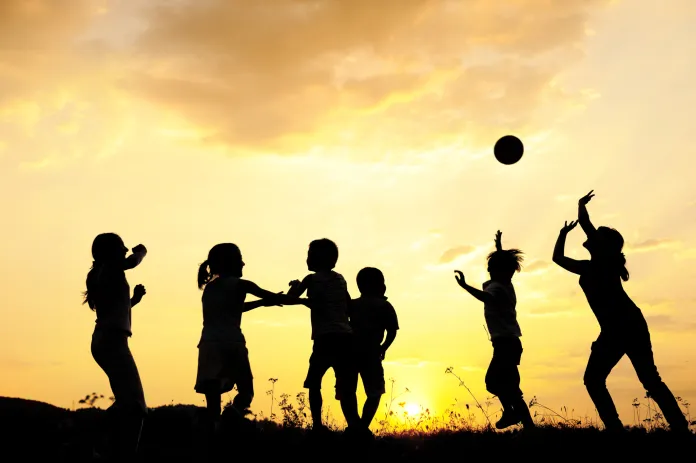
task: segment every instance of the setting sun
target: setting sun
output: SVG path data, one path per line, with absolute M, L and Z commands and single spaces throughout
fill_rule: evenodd
M 409 414 L 407 415 L 413 416 L 422 413 L 422 409 L 420 408 L 422 407 L 417 404 L 413 403 L 408 403 L 404 405 L 404 411 Z

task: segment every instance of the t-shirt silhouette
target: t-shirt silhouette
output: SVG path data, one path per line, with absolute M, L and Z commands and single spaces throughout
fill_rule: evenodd
M 394 308 L 385 296 L 363 296 L 352 300 L 349 306 L 349 310 L 350 324 L 353 330 L 357 347 L 362 350 L 374 351 L 378 351 L 387 330 L 398 330 L 399 328 L 397 316 Z
M 346 282 L 342 275 L 334 271 L 327 272 L 317 272 L 310 275 L 307 288 L 307 297 L 314 303 L 311 311 L 312 339 L 328 334 L 345 333 L 352 333 L 347 314 L 349 298 Z
M 489 332 L 492 340 L 499 337 L 521 337 L 521 330 L 516 318 L 516 295 L 512 283 L 503 283 L 491 280 L 483 283 L 483 290 L 494 297 L 494 302 L 485 304 L 484 307 L 484 315 Z

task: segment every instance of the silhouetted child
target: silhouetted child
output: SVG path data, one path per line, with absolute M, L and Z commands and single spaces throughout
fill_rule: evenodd
M 117 458 L 125 459 L 132 458 L 137 453 L 144 417 L 148 414 L 142 385 L 138 370 L 128 344 L 128 339 L 131 335 L 131 308 L 139 303 L 146 292 L 142 285 L 136 285 L 131 298 L 130 287 L 124 271 L 138 266 L 148 252 L 142 244 L 132 249 L 132 254 L 127 257 L 128 249 L 119 236 L 113 233 L 105 233 L 97 236 L 92 243 L 93 264 L 87 276 L 84 301 L 96 314 L 96 323 L 91 344 L 91 351 L 94 359 L 108 377 L 114 398 L 113 404 L 109 407 L 108 414 L 114 426 L 113 445 Z
M 304 304 L 306 300 L 280 293 L 276 294 L 261 288 L 253 282 L 241 278 L 244 264 L 239 248 L 233 243 L 222 243 L 214 246 L 209 252 L 208 259 L 200 265 L 197 278 L 199 289 L 203 289 L 202 301 L 203 315 L 203 327 L 199 345 L 198 366 L 195 391 L 205 395 L 212 431 L 218 427 L 221 411 L 221 395 L 232 390 L 236 384 L 238 392 L 232 403 L 232 409 L 239 424 L 247 413 L 253 398 L 253 378 L 244 336 L 241 329 L 242 314 L 259 307 L 287 304 Z M 255 301 L 244 302 L 248 293 L 261 299 Z
M 378 409 L 381 397 L 385 392 L 385 381 L 382 361 L 385 357 L 386 351 L 392 344 L 399 328 L 397 316 L 394 308 L 385 295 L 386 289 L 384 276 L 380 270 L 372 267 L 366 267 L 359 271 L 356 279 L 361 296 L 351 301 L 348 312 L 355 339 L 355 355 L 356 373 L 361 377 L 367 399 L 364 405 L 361 419 L 364 426 L 369 427 Z M 340 399 L 340 393 L 336 397 Z
M 307 292 L 311 314 L 313 349 L 309 362 L 309 369 L 303 386 L 309 390 L 309 401 L 313 424 L 313 430 L 325 432 L 326 428 L 322 422 L 322 403 L 321 386 L 323 377 L 329 368 L 333 368 L 336 378 L 336 387 L 340 394 L 341 407 L 351 433 L 360 430 L 360 419 L 357 408 L 356 387 L 352 352 L 353 344 L 353 337 L 347 313 L 347 309 L 350 298 L 345 280 L 342 275 L 334 271 L 338 258 L 338 249 L 335 243 L 328 239 L 321 239 L 310 242 L 307 260 L 308 270 L 312 272 L 301 281 L 295 280 L 290 283 L 291 288 L 287 294 L 298 297 Z
M 483 292 L 467 284 L 461 271 L 455 271 L 458 284 L 476 298 L 484 303 L 484 314 L 493 347 L 493 356 L 485 378 L 487 390 L 498 397 L 503 408 L 503 413 L 495 428 L 502 429 L 521 423 L 526 427 L 533 428 L 534 423 L 520 388 L 520 377 L 518 369 L 522 356 L 521 330 L 516 318 L 516 296 L 512 281 L 513 275 L 521 270 L 522 252 L 516 249 L 502 250 L 501 233 L 499 230 L 495 237 L 496 250 L 488 256 L 488 269 L 491 279 L 483 284 Z

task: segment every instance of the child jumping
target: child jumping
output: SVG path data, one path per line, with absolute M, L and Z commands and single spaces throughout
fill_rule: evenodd
M 383 273 L 378 268 L 366 267 L 359 271 L 356 279 L 361 296 L 351 301 L 348 314 L 355 339 L 355 348 L 354 355 L 356 367 L 355 374 L 361 377 L 367 398 L 364 404 L 361 419 L 362 423 L 365 428 L 369 427 L 378 409 L 381 397 L 385 392 L 384 368 L 382 364 L 387 350 L 392 344 L 399 328 L 397 316 L 394 308 L 385 295 L 386 287 Z
M 203 289 L 202 301 L 203 317 L 203 327 L 199 345 L 198 366 L 195 391 L 205 395 L 208 414 L 212 431 L 218 428 L 221 412 L 221 395 L 232 390 L 236 384 L 238 392 L 232 403 L 232 408 L 239 423 L 247 413 L 254 395 L 252 373 L 249 361 L 245 338 L 241 329 L 242 313 L 264 306 L 304 304 L 306 300 L 262 289 L 253 282 L 242 279 L 242 270 L 245 265 L 239 248 L 233 243 L 216 244 L 209 252 L 208 259 L 199 266 L 197 282 L 199 289 Z M 248 293 L 261 299 L 255 301 L 244 302 Z
M 301 281 L 291 280 L 288 295 L 298 297 L 307 292 L 311 314 L 313 349 L 309 362 L 309 367 L 304 385 L 309 391 L 309 401 L 313 424 L 313 432 L 326 432 L 327 428 L 322 424 L 322 404 L 321 385 L 323 377 L 329 368 L 333 368 L 336 376 L 336 386 L 340 399 L 341 407 L 348 426 L 347 433 L 360 432 L 361 422 L 357 407 L 356 390 L 357 386 L 352 354 L 353 344 L 353 336 L 348 317 L 347 310 L 350 299 L 346 282 L 342 275 L 334 271 L 338 258 L 338 248 L 334 242 L 325 238 L 312 241 L 308 248 L 307 267 L 311 273 Z
M 141 244 L 132 249 L 132 254 L 127 257 L 128 249 L 120 237 L 113 233 L 105 233 L 97 236 L 92 243 L 93 264 L 87 276 L 84 301 L 96 315 L 96 322 L 91 344 L 91 352 L 94 359 L 108 377 L 114 400 L 107 413 L 114 422 L 113 451 L 118 460 L 128 460 L 137 454 L 144 417 L 148 414 L 142 384 L 136 364 L 128 345 L 128 338 L 132 336 L 131 327 L 131 309 L 140 302 L 146 292 L 144 286 L 136 285 L 131 298 L 129 283 L 126 278 L 125 271 L 134 268 L 140 264 L 148 250 Z
M 493 356 L 485 378 L 487 391 L 498 397 L 503 408 L 502 416 L 496 424 L 496 429 L 503 429 L 521 422 L 525 428 L 535 428 L 534 423 L 520 388 L 520 377 L 518 369 L 523 351 L 520 339 L 521 330 L 516 318 L 516 296 L 512 281 L 513 275 L 521 270 L 522 252 L 516 249 L 502 250 L 501 232 L 497 231 L 495 239 L 496 250 L 488 255 L 488 271 L 491 279 L 483 284 L 483 292 L 467 284 L 461 271 L 455 269 L 456 279 L 459 285 L 484 304 L 484 315 L 493 346 Z

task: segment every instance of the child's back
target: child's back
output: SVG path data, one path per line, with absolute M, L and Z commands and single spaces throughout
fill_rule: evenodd
M 241 321 L 244 305 L 245 293 L 238 290 L 240 279 L 231 275 L 220 278 L 216 278 L 206 285 L 202 296 L 203 316 L 203 325 L 201 341 L 244 343 L 245 339 L 241 330 Z
M 484 303 L 484 316 L 491 338 L 505 337 L 510 336 L 521 337 L 521 330 L 517 320 L 516 305 L 516 295 L 513 284 L 507 281 L 503 282 L 494 280 L 489 280 L 483 284 L 483 290 L 492 295 L 495 303 Z
M 381 345 L 386 331 L 399 329 L 395 309 L 385 296 L 363 296 L 356 299 L 352 300 L 349 308 L 350 322 L 356 342 L 356 347 L 363 352 L 371 352 L 376 353 L 380 351 Z
M 340 333 L 351 333 L 351 328 L 348 316 L 348 307 L 349 299 L 346 281 L 342 275 L 334 271 L 320 271 L 310 275 L 307 286 L 307 295 L 312 304 L 311 316 L 312 334 L 312 340 L 321 335 Z

